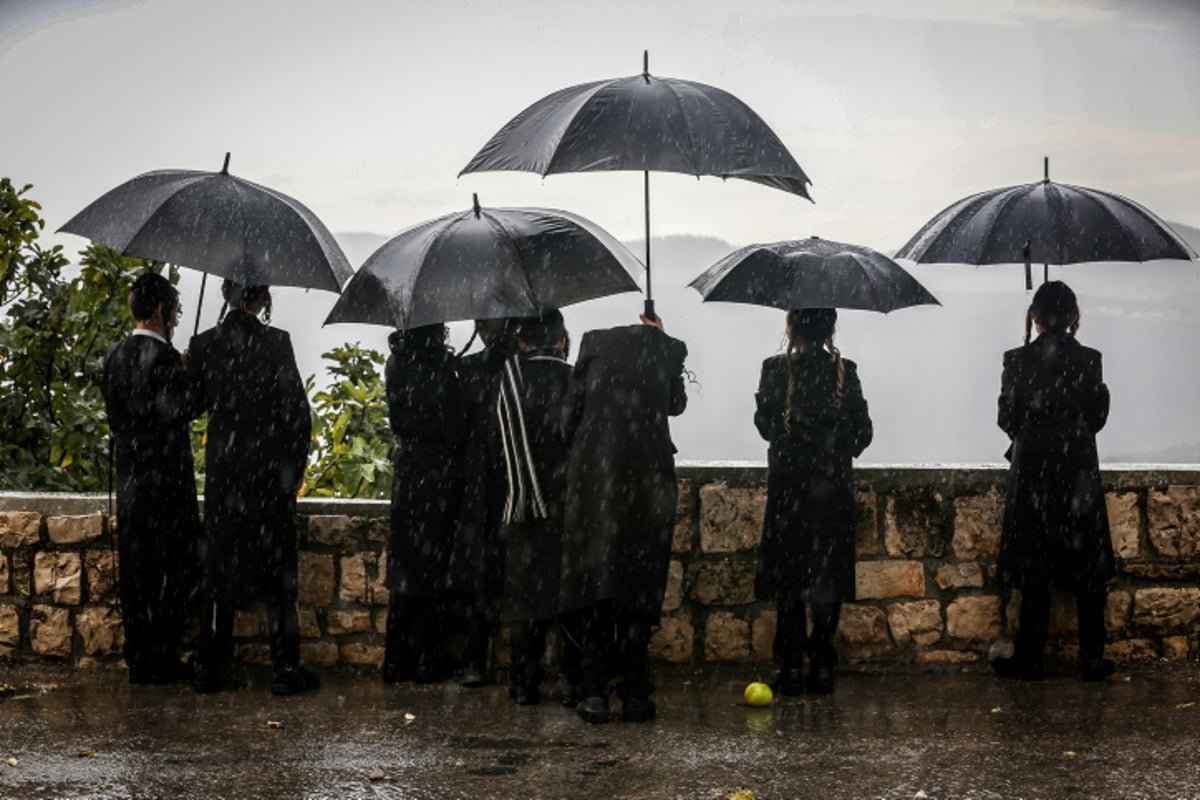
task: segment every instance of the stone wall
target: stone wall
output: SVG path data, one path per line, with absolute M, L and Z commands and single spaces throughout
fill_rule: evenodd
M 991 648 L 1004 646 L 1014 633 L 1018 598 L 998 585 L 995 572 L 1005 473 L 1001 468 L 893 468 L 857 469 L 857 601 L 844 606 L 837 639 L 844 660 L 850 664 L 959 665 L 982 662 Z M 106 516 L 107 500 L 101 496 L 0 494 L 0 659 L 50 659 L 85 665 L 119 661 L 123 634 L 115 601 L 115 521 Z M 755 561 L 765 503 L 765 470 L 751 466 L 680 467 L 680 497 L 662 622 L 650 645 L 656 658 L 671 663 L 769 661 L 775 610 L 753 597 Z M 1107 615 L 1110 656 L 1123 663 L 1200 658 L 1200 468 L 1148 470 L 1114 469 L 1103 472 L 1119 574 L 1110 587 Z M 382 582 L 386 560 L 387 508 L 386 502 L 301 500 L 300 607 L 303 659 L 314 666 L 352 665 L 377 668 L 381 662 L 387 594 Z M 265 622 L 260 611 L 240 611 L 234 626 L 240 659 L 266 664 Z M 1054 652 L 1068 663 L 1076 656 L 1073 599 L 1062 595 L 1052 609 L 1051 630 Z M 496 648 L 503 661 L 503 635 Z

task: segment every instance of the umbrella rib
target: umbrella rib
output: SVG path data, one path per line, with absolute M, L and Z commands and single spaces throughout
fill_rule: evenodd
M 1110 197 L 1107 193 L 1096 190 L 1080 191 L 1076 190 L 1074 193 L 1082 197 L 1089 203 L 1098 208 L 1111 221 L 1111 226 L 1131 249 L 1136 261 L 1142 261 L 1136 239 L 1128 228 L 1122 224 L 1117 216 L 1107 204 L 1099 200 L 1097 196 Z M 1075 190 L 1077 187 L 1067 187 Z
M 502 233 L 504 243 L 510 248 L 514 255 L 516 264 L 522 268 L 518 270 L 523 280 L 525 291 L 536 309 L 541 310 L 542 306 L 537 294 L 533 287 L 528 270 L 524 268 L 525 259 L 522 251 L 518 244 L 521 238 L 500 219 L 484 212 L 483 216 L 491 227 L 498 228 Z
M 544 170 L 540 173 L 543 177 L 550 174 L 555 174 L 559 172 L 555 167 L 555 163 L 558 159 L 561 152 L 565 151 L 561 144 L 572 134 L 579 117 L 579 113 L 601 90 L 609 87 L 619 79 L 609 79 L 611 80 L 599 81 L 592 85 L 586 94 L 586 99 L 579 102 L 575 111 L 570 117 L 552 151 L 551 157 L 547 162 Z
M 687 132 L 689 145 L 688 158 L 691 163 L 693 170 L 692 174 L 699 178 L 702 174 L 696 158 L 697 146 L 697 141 L 689 118 L 685 111 L 677 87 L 665 80 L 659 79 L 671 94 L 679 111 Z

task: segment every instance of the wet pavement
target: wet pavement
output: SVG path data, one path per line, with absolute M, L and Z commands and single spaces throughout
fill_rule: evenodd
M 0 665 L 0 683 L 14 683 L 26 697 L 0 698 L 0 798 L 346 798 L 727 798 L 749 789 L 755 798 L 1200 798 L 1200 669 L 1192 665 L 1142 668 L 1091 686 L 1065 676 L 1034 685 L 1003 681 L 987 673 L 841 674 L 833 697 L 789 699 L 762 710 L 741 705 L 741 693 L 754 668 L 661 669 L 658 673 L 660 719 L 647 724 L 586 725 L 560 706 L 555 692 L 540 706 L 515 708 L 500 685 L 472 691 L 451 684 L 383 686 L 376 676 L 331 671 L 319 692 L 281 699 L 270 696 L 268 673 L 247 673 L 239 690 L 199 696 L 186 686 L 130 687 L 121 671 Z

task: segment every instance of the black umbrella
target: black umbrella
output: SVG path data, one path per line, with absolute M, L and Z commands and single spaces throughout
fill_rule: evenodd
M 941 304 L 922 285 L 897 263 L 880 253 L 867 247 L 814 238 L 752 245 L 740 249 L 723 258 L 688 284 L 700 293 L 705 301 L 743 303 L 784 309 L 827 308 L 870 310 L 886 313 L 900 308 L 925 304 Z
M 639 289 L 632 274 L 639 266 L 635 257 L 611 235 L 585 218 L 564 211 L 534 208 L 480 208 L 476 195 L 472 209 L 421 223 L 395 236 L 373 253 L 350 281 L 325 322 L 386 324 L 401 329 L 448 321 L 510 317 L 534 316 L 549 308 L 557 308 L 595 298 Z
M 744 179 L 809 198 L 806 186 L 812 183 L 777 136 L 750 107 L 727 92 L 705 84 L 653 76 L 648 73 L 648 55 L 644 54 L 643 74 L 573 86 L 544 97 L 511 120 L 475 155 L 460 174 L 498 170 L 532 171 L 542 175 L 567 172 L 600 171 L 642 171 L 644 175 L 646 241 L 646 315 L 654 317 L 651 289 L 650 252 L 649 178 L 651 170 Z
M 1007 264 L 1025 262 L 1027 290 L 1032 288 L 1030 262 L 1061 265 L 1085 262 L 1123 261 L 1140 262 L 1162 259 L 1193 259 L 1196 254 L 1169 226 L 1147 209 L 1122 196 L 1090 188 L 1054 183 L 1048 177 L 1048 157 L 1044 162 L 1043 181 L 982 192 L 958 201 L 933 217 L 895 256 L 925 263 Z
M 59 229 L 97 241 L 127 256 L 156 259 L 205 272 L 201 293 L 209 273 L 246 285 L 280 285 L 339 291 L 354 272 L 339 246 L 322 222 L 306 207 L 287 195 L 228 174 L 229 153 L 220 172 L 165 170 L 142 174 L 112 189 L 81 211 Z

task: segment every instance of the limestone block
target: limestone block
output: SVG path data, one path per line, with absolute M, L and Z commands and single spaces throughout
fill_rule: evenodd
M 761 613 L 753 620 L 751 632 L 751 644 L 754 657 L 761 660 L 769 660 L 773 658 L 773 646 L 777 630 L 777 612 L 773 610 L 766 610 Z
M 88 601 L 92 603 L 99 603 L 110 602 L 115 598 L 118 575 L 118 557 L 116 553 L 109 551 L 89 551 L 84 554 L 84 564 L 86 579 Z
M 7 554 L 0 552 L 0 594 L 8 594 L 10 590 L 10 581 L 9 576 L 10 572 L 8 558 Z
M 1157 661 L 1159 657 L 1159 651 L 1155 642 L 1148 639 L 1126 639 L 1105 644 L 1105 655 L 1120 664 L 1143 664 Z
M 843 604 L 836 637 L 851 647 L 878 644 L 888 643 L 887 619 L 883 610 L 877 607 L 855 604 Z
M 338 591 L 338 597 L 341 601 L 360 603 L 365 605 L 369 604 L 369 590 L 367 556 L 374 560 L 374 553 L 358 553 L 350 556 L 344 556 L 339 559 L 340 565 L 340 581 Z
M 703 486 L 699 491 L 700 503 L 699 527 L 701 551 L 708 553 L 728 553 L 751 550 L 760 542 L 766 501 L 766 488 L 730 488 L 723 481 Z
M 20 618 L 16 609 L 10 606 L 0 605 L 0 658 L 9 655 L 20 645 Z
M 301 551 L 298 558 L 299 576 L 299 602 L 321 607 L 331 604 L 334 594 L 334 556 Z
M 76 616 L 76 629 L 81 639 L 83 653 L 92 656 L 112 655 L 121 652 L 124 641 L 124 636 L 121 615 L 115 608 L 108 606 L 92 606 L 80 610 Z
M 51 516 L 46 518 L 47 535 L 51 542 L 58 544 L 74 544 L 93 540 L 99 538 L 104 530 L 103 513 L 97 512 L 93 514 L 77 516 Z
M 1128 592 L 1120 591 L 1113 591 L 1108 593 L 1106 600 L 1105 614 L 1105 627 L 1109 638 L 1124 638 L 1117 635 L 1123 634 L 1129 622 L 1132 605 L 1132 597 Z
M 236 656 L 238 660 L 247 663 L 259 665 L 271 665 L 269 645 L 255 642 L 247 643 L 239 644 L 236 649 Z
M 683 595 L 683 582 L 684 572 L 682 563 L 677 560 L 672 560 L 669 565 L 667 582 L 662 609 L 664 613 L 676 610 L 681 607 Z
M 941 589 L 964 588 L 982 588 L 984 584 L 984 574 L 981 565 L 976 562 L 964 562 L 953 564 L 945 564 L 938 568 L 935 578 L 935 582 Z
M 1161 640 L 1162 648 L 1162 656 L 1164 660 L 1171 661 L 1184 661 L 1188 658 L 1189 648 L 1188 636 L 1184 635 L 1166 636 Z
M 932 650 L 930 651 L 921 651 L 916 654 L 916 663 L 926 665 L 958 665 L 978 662 L 981 658 L 980 654 L 972 651 L 958 650 Z
M 911 490 L 899 490 L 888 497 L 886 504 L 884 542 L 887 555 L 894 557 L 941 557 L 944 551 L 942 498 L 939 493 L 924 489 Z
M 952 546 L 955 556 L 960 559 L 994 558 L 998 554 L 1004 501 L 1000 493 L 993 489 L 982 495 L 965 496 L 954 498 L 954 531 Z
M 315 610 L 309 607 L 301 607 L 299 610 L 299 625 L 300 635 L 302 639 L 318 639 L 322 636 L 317 616 Z
M 301 664 L 317 667 L 330 667 L 338 664 L 340 657 L 339 646 L 330 642 L 305 642 L 300 645 Z
M 858 599 L 886 599 L 904 596 L 919 598 L 924 597 L 926 590 L 924 568 L 920 561 L 861 561 L 856 564 L 856 595 Z
M 12 549 L 30 546 L 39 543 L 42 516 L 36 512 L 6 511 L 0 513 L 0 546 Z
M 946 631 L 951 638 L 979 641 L 996 639 L 1000 634 L 1001 630 L 1000 610 L 1001 606 L 1001 598 L 997 596 L 984 596 L 957 597 L 946 608 Z
M 1149 539 L 1155 550 L 1164 555 L 1191 559 L 1200 554 L 1200 487 L 1190 486 L 1170 486 L 1165 492 L 1155 489 L 1149 491 L 1147 497 L 1147 516 Z
M 36 655 L 56 657 L 65 657 L 71 654 L 72 629 L 70 623 L 70 614 L 68 609 L 45 605 L 36 605 L 31 608 L 29 630 L 31 648 Z
M 257 637 L 265 631 L 264 619 L 259 612 L 239 609 L 234 614 L 232 636 L 239 638 L 252 638 Z
M 1139 628 L 1160 634 L 1171 633 L 1189 633 L 1200 619 L 1200 588 L 1148 588 L 1134 592 L 1133 623 Z
M 856 555 L 861 558 L 869 558 L 878 555 L 879 532 L 877 518 L 877 495 L 873 490 L 855 492 Z
M 373 606 L 386 608 L 389 601 L 389 592 L 386 584 L 387 562 L 387 553 L 386 549 L 375 558 L 375 564 L 373 570 L 368 561 L 368 575 L 370 579 L 369 594 L 370 601 Z
M 941 639 L 944 624 L 941 614 L 941 605 L 936 599 L 916 602 L 894 603 L 887 606 L 887 618 L 893 641 L 899 646 L 905 646 L 914 643 L 920 646 L 928 646 Z
M 326 611 L 325 618 L 325 627 L 326 633 L 335 636 L 369 632 L 372 630 L 371 612 L 367 610 L 331 610 Z
M 1140 528 L 1140 513 L 1138 507 L 1138 495 L 1134 492 L 1123 492 L 1121 493 L 1108 493 L 1105 498 L 1107 514 L 1109 521 L 1114 554 L 1119 558 L 1125 559 L 1136 558 L 1139 552 Z
M 381 645 L 377 645 L 361 642 L 344 643 L 340 647 L 340 658 L 343 663 L 359 666 L 368 666 L 378 668 L 382 667 L 385 648 Z
M 686 581 L 691 598 L 705 605 L 735 605 L 753 602 L 756 563 L 752 561 L 719 561 L 715 562 L 694 562 L 686 568 Z
M 1158 582 L 1166 582 L 1185 581 L 1193 583 L 1200 581 L 1200 559 L 1190 559 L 1183 563 L 1138 562 L 1134 561 L 1126 562 L 1120 566 L 1121 573 L 1134 578 Z
M 679 554 L 691 553 L 693 545 L 693 531 L 696 514 L 695 509 L 696 504 L 690 481 L 682 480 L 678 482 L 678 489 L 676 517 L 672 538 L 672 553 Z
M 351 518 L 344 515 L 309 515 L 307 519 L 307 540 L 310 544 L 323 545 L 343 549 L 353 542 L 353 530 Z
M 40 552 L 35 554 L 33 579 L 35 595 L 49 595 L 55 604 L 66 605 L 78 605 L 81 601 L 82 561 L 78 553 L 60 553 Z
M 706 661 L 744 661 L 750 657 L 750 623 L 727 611 L 718 611 L 709 615 L 705 627 L 704 657 Z

